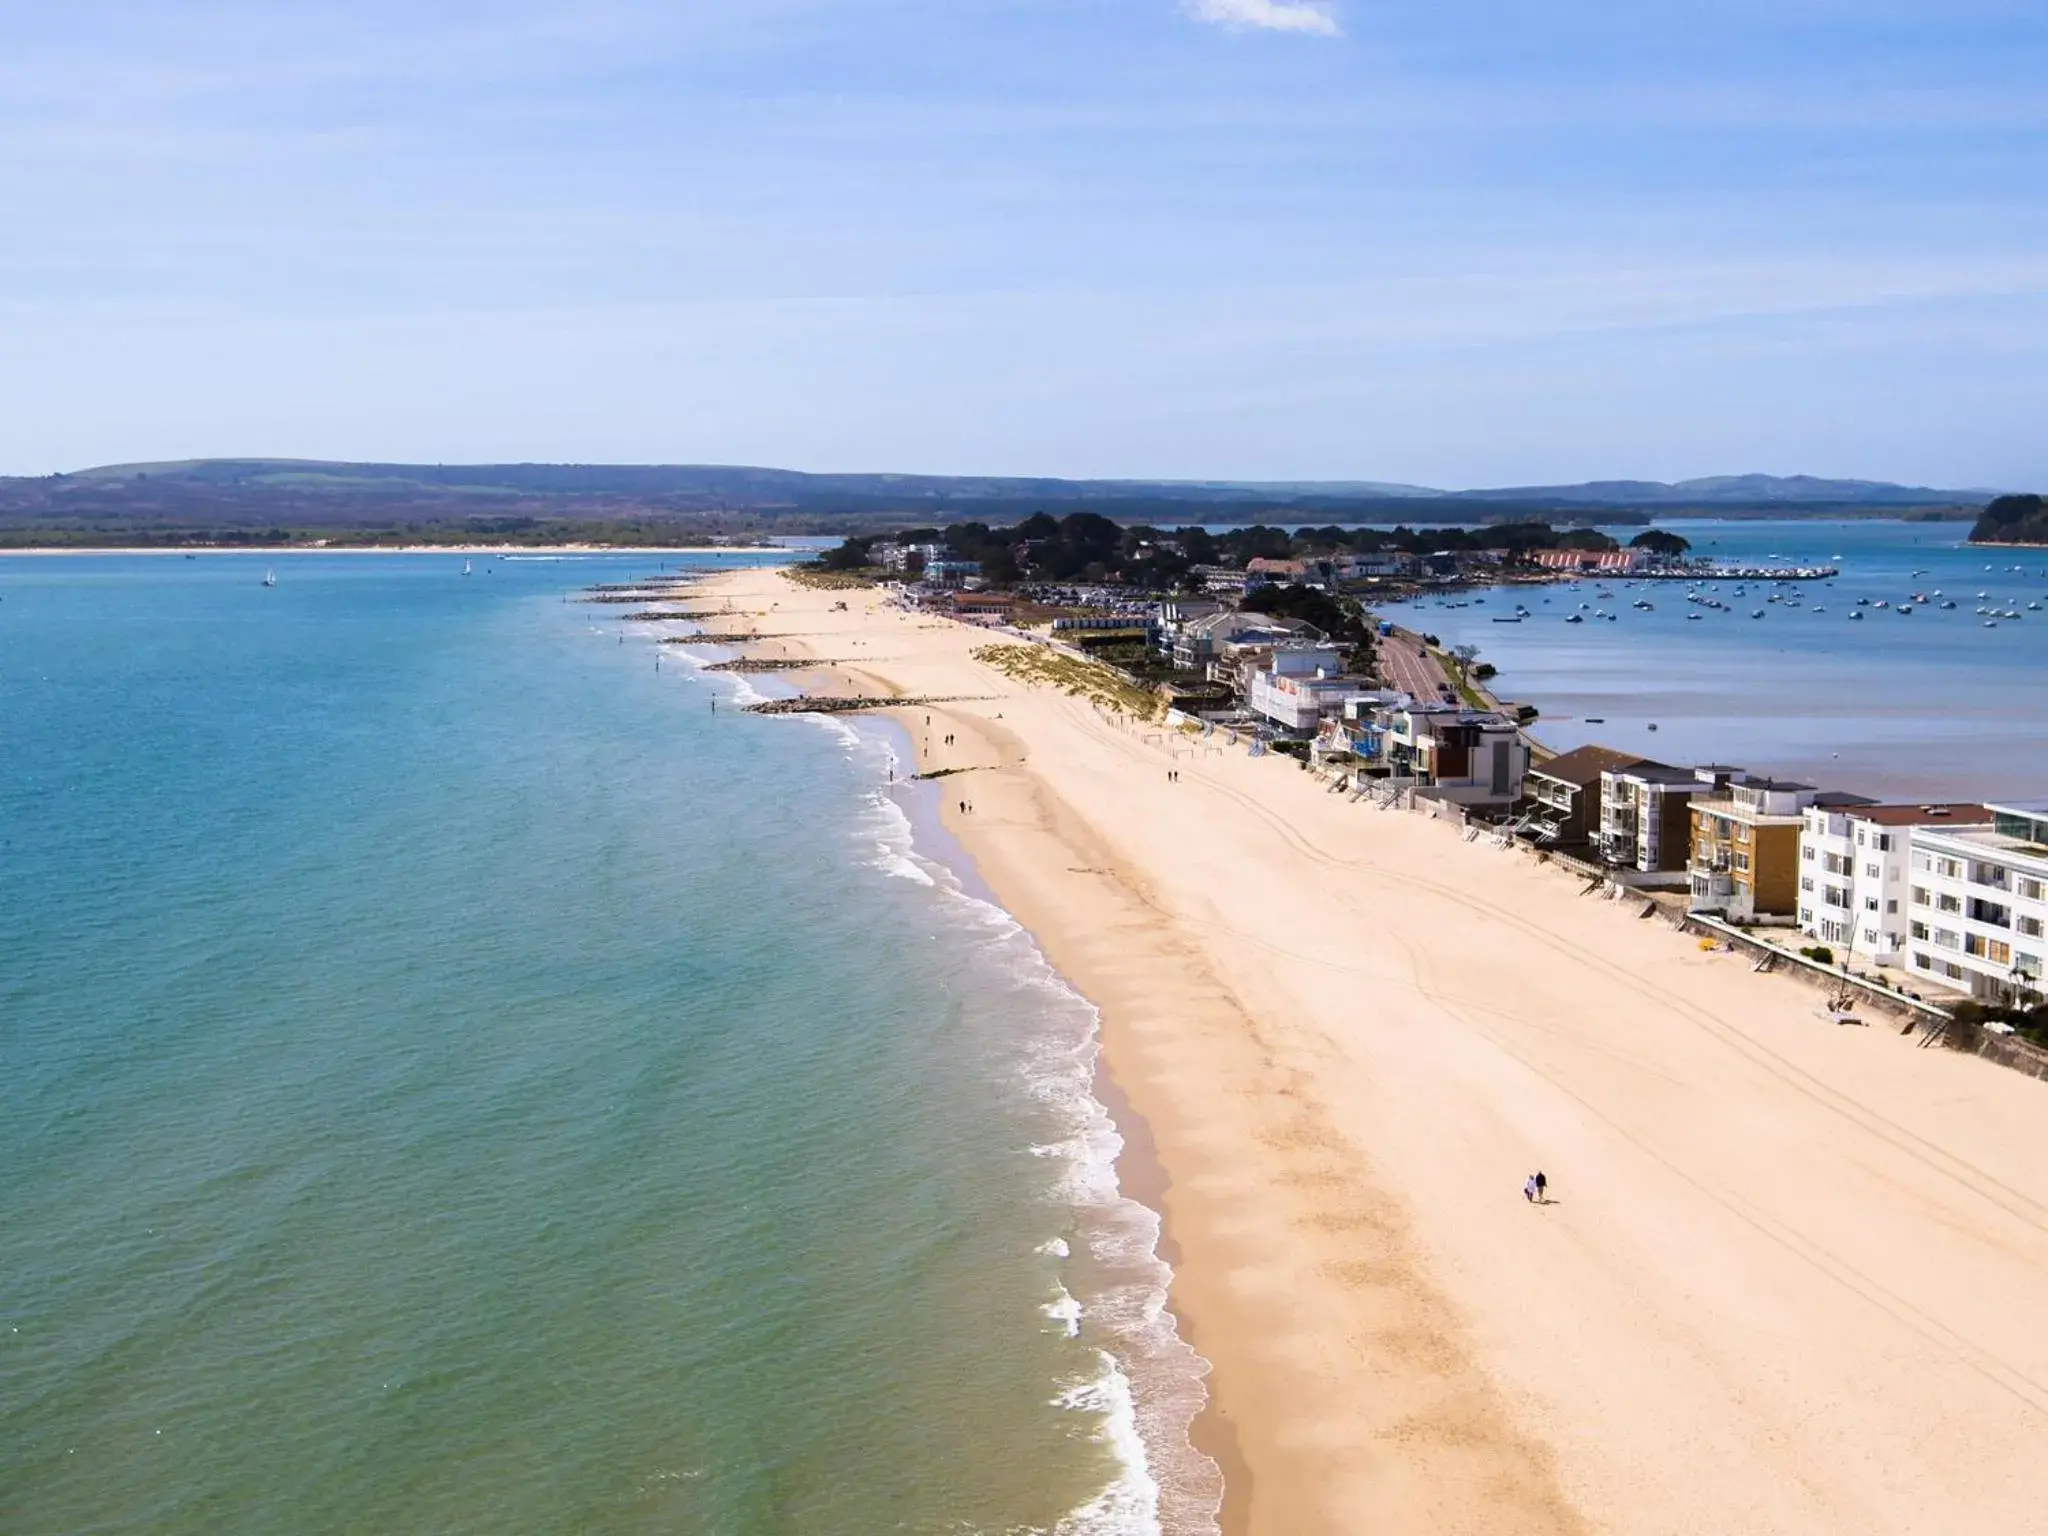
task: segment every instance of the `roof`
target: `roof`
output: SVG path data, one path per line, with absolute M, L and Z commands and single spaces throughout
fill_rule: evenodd
M 1638 760 L 1611 771 L 1651 783 L 1711 790 L 1715 788 L 1711 780 L 1702 780 L 1697 771 L 1649 760 Z
M 1850 808 L 1854 818 L 1882 826 L 1903 827 L 1926 825 L 1987 825 L 1993 820 L 1989 808 L 1980 804 L 1945 803 L 1921 805 L 1872 805 Z
M 1616 771 L 1644 765 L 1643 760 L 1628 752 L 1595 745 L 1587 745 L 1565 752 L 1529 769 L 1530 773 L 1584 788 L 1597 780 L 1604 771 Z

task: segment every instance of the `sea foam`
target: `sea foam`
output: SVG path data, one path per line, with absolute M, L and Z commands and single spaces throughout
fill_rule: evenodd
M 1066 1233 L 1035 1244 L 1038 1254 L 1065 1261 L 1084 1254 L 1087 1280 L 1072 1270 L 1057 1282 L 1057 1298 L 1040 1309 L 1074 1338 L 1086 1334 L 1096 1343 L 1102 1371 L 1061 1389 L 1057 1406 L 1100 1420 L 1092 1435 L 1115 1455 L 1120 1471 L 1113 1483 L 1059 1522 L 1056 1536 L 1213 1536 L 1223 1492 L 1221 1470 L 1190 1440 L 1190 1426 L 1207 1402 L 1209 1363 L 1181 1338 L 1167 1299 L 1171 1270 L 1158 1256 L 1161 1216 L 1123 1193 L 1115 1166 L 1125 1142 L 1094 1090 L 1099 1057 L 1100 1013 L 1054 969 L 1029 933 L 1002 907 L 972 894 L 954 868 L 919 851 L 912 819 L 896 797 L 902 763 L 884 734 L 865 731 L 858 757 L 877 779 L 888 776 L 892 787 L 875 793 L 862 831 L 876 836 L 875 867 L 932 887 L 954 919 L 966 925 L 1016 986 L 1036 999 L 1041 1028 L 1014 1038 L 1013 1079 L 1064 1134 L 1019 1149 L 1053 1166 L 1045 1197 Z

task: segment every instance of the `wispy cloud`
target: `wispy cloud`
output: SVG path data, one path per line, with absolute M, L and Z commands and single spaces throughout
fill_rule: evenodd
M 1341 32 L 1327 0 L 1186 0 L 1187 9 L 1196 19 L 1230 28 L 1249 28 L 1306 33 L 1325 36 L 1337 36 Z

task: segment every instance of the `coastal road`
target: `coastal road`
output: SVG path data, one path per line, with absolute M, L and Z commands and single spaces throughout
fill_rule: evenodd
M 1411 632 L 1398 629 L 1393 635 L 1381 637 L 1378 643 L 1379 668 L 1389 686 L 1404 691 L 1419 699 L 1434 700 L 1440 698 L 1439 687 L 1449 681 L 1440 663 L 1431 654 L 1417 654 L 1423 649 L 1420 637 Z

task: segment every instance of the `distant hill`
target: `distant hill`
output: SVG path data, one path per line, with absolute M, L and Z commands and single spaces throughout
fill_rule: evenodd
M 1891 507 L 1977 506 L 1996 493 L 1988 490 L 1944 490 L 1871 481 L 1745 474 L 1699 478 L 1672 483 L 1649 481 L 1607 481 L 1558 486 L 1533 486 L 1447 493 L 1456 498 L 1508 499 L 1526 503 L 1570 505 L 1611 504 L 1643 508 L 1784 507 L 1790 509 L 1812 506 L 1872 508 Z
M 1564 522 L 1642 525 L 1656 515 L 1923 514 L 1982 507 L 1987 495 L 1868 482 L 1742 475 L 1681 482 L 1620 481 L 1456 491 L 1377 481 L 1087 480 L 871 473 L 823 474 L 742 465 L 414 464 L 237 458 L 112 465 L 47 477 L 0 479 L 0 542 L 144 543 L 449 540 L 667 542 L 710 534 L 839 533 L 886 525 L 1017 521 L 1036 511 L 1086 508 L 1127 524 L 1283 522 L 1291 526 L 1343 523 L 1473 524 L 1533 516 Z

